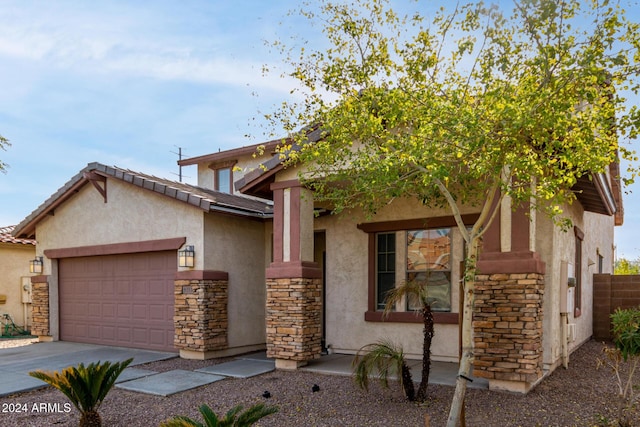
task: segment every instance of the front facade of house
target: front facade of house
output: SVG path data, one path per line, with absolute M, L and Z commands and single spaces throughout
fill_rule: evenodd
M 266 154 L 255 157 L 257 145 L 183 160 L 181 166 L 198 165 L 198 186 L 190 186 L 98 164 L 90 164 L 17 227 L 15 235 L 38 238 L 37 254 L 45 258 L 45 271 L 34 279 L 34 306 L 49 311 L 47 318 L 34 323 L 34 331 L 43 338 L 178 351 L 184 357 L 207 358 L 264 348 L 279 368 L 294 369 L 319 356 L 324 351 L 352 354 L 365 345 L 387 337 L 402 345 L 408 357 L 421 358 L 422 322 L 412 311 L 412 301 L 402 302 L 384 321 L 381 314 L 384 292 L 407 279 L 427 280 L 433 295 L 436 325 L 432 354 L 433 360 L 458 361 L 459 347 L 460 282 L 464 243 L 448 210 L 427 207 L 415 200 L 396 200 L 370 219 L 355 211 L 330 216 L 298 181 L 296 168 L 283 169 L 273 141 L 259 147 Z M 489 379 L 491 388 L 526 392 L 547 373 L 568 360 L 570 352 L 591 336 L 592 274 L 613 271 L 613 226 L 622 222 L 619 186 L 615 180 L 593 175 L 577 184 L 578 202 L 565 208 L 576 227 L 562 232 L 546 218 L 524 209 L 513 210 L 505 200 L 498 218 L 486 234 L 479 264 L 474 322 L 475 351 L 474 374 Z M 192 245 L 196 254 L 194 267 L 178 267 L 178 251 Z M 465 221 L 472 225 L 479 213 L 470 207 L 462 212 Z

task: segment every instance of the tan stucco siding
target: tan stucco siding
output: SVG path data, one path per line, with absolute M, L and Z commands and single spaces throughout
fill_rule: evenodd
M 351 353 L 365 345 L 386 338 L 402 345 L 409 358 L 422 358 L 422 323 L 365 322 L 364 315 L 367 310 L 368 294 L 368 235 L 356 227 L 360 223 L 447 216 L 451 214 L 445 209 L 428 209 L 417 201 L 397 200 L 370 219 L 365 218 L 362 214 L 350 212 L 318 218 L 315 222 L 315 230 L 326 230 L 326 267 L 326 343 L 331 346 L 333 351 Z M 458 360 L 458 325 L 437 324 L 431 351 L 434 360 Z M 458 288 L 459 274 L 457 266 L 462 258 L 462 239 L 456 229 L 454 233 L 452 267 L 452 312 L 457 312 L 459 295 Z M 467 209 L 462 213 L 473 213 L 474 209 Z M 399 274 L 397 280 L 402 281 Z
M 228 338 L 230 347 L 265 344 L 265 305 L 266 301 L 265 256 L 265 227 L 262 222 L 235 217 L 207 214 L 205 220 L 205 231 L 204 248 L 206 255 L 205 270 L 215 270 L 228 272 L 229 278 L 228 295 Z
M 561 262 L 567 262 L 575 268 L 575 235 L 573 227 L 565 232 L 554 226 L 551 219 L 539 213 L 537 220 L 537 230 L 536 249 L 546 264 L 544 306 L 544 327 L 543 342 L 545 367 L 559 365 L 562 354 L 562 324 L 560 310 Z M 582 245 L 581 295 L 581 314 L 577 319 L 572 311 L 568 315 L 568 324 L 575 324 L 575 339 L 568 344 L 569 353 L 592 336 L 593 298 L 593 274 L 597 273 L 599 253 L 603 258 L 603 273 L 612 273 L 614 217 L 585 212 L 578 202 L 564 208 L 565 213 L 584 234 Z
M 94 187 L 90 184 L 85 185 L 77 194 L 57 208 L 52 216 L 47 217 L 37 225 L 38 251 L 41 255 L 44 250 L 119 243 L 144 241 L 180 237 L 187 237 L 187 244 L 195 246 L 196 254 L 202 253 L 203 217 L 205 212 L 192 206 L 113 179 L 107 179 L 107 203 Z M 196 269 L 203 269 L 203 258 L 196 255 Z M 50 273 L 45 257 L 45 275 Z
M 15 323 L 21 327 L 30 326 L 30 304 L 23 304 L 22 299 L 22 278 L 32 276 L 29 272 L 29 261 L 35 258 L 35 246 L 31 245 L 0 243 L 0 295 L 6 296 L 6 303 L 0 305 L 0 315 L 9 314 Z M 5 332 L 0 330 L 0 334 Z

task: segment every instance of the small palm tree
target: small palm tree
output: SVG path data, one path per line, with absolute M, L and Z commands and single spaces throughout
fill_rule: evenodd
M 385 388 L 388 388 L 388 381 L 390 376 L 394 373 L 400 373 L 400 384 L 408 400 L 415 401 L 415 390 L 409 367 L 406 362 L 402 349 L 396 346 L 391 342 L 383 340 L 373 344 L 366 345 L 360 349 L 353 360 L 354 376 L 356 384 L 362 388 L 368 391 L 369 378 L 375 374 Z
M 122 372 L 134 359 L 130 358 L 122 362 L 112 363 L 108 361 L 92 363 L 87 366 L 81 363 L 77 367 L 71 366 L 59 372 L 32 371 L 28 374 L 47 383 L 61 391 L 71 402 L 81 414 L 79 427 L 100 427 L 102 423 L 98 410 L 104 399 L 114 385 L 118 377 Z
M 417 393 L 415 393 L 411 373 L 406 363 L 402 349 L 386 341 L 382 341 L 364 346 L 360 349 L 353 362 L 356 382 L 361 387 L 366 389 L 367 384 L 367 377 L 377 371 L 377 375 L 386 388 L 388 381 L 388 377 L 394 370 L 390 367 L 395 367 L 395 371 L 400 373 L 401 384 L 405 392 L 406 397 L 411 401 L 416 400 L 422 402 L 427 398 L 427 388 L 430 371 L 431 344 L 434 334 L 434 321 L 431 307 L 432 299 L 428 295 L 427 285 L 424 281 L 411 280 L 405 282 L 389 291 L 386 296 L 383 317 L 387 316 L 395 308 L 396 304 L 408 298 L 412 298 L 420 303 L 421 309 L 417 312 L 422 315 L 424 327 L 423 332 L 423 354 L 421 380 Z
M 213 411 L 208 405 L 204 404 L 198 408 L 204 419 L 204 424 L 196 421 L 185 416 L 177 416 L 162 423 L 159 427 L 242 427 L 251 426 L 260 419 L 271 414 L 278 412 L 278 407 L 274 406 L 266 406 L 261 403 L 252 406 L 245 411 L 241 413 L 243 407 L 240 405 L 235 406 L 225 414 L 224 418 L 219 419 Z

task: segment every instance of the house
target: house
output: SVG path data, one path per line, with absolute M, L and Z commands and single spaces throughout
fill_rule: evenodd
M 32 239 L 16 238 L 12 236 L 14 226 L 0 227 L 0 320 L 6 325 L 13 323 L 22 331 L 28 331 L 31 326 L 31 286 L 29 268 L 29 262 L 34 259 L 36 242 Z M 0 335 L 9 335 L 17 333 L 12 327 L 5 331 L 5 326 L 1 325 Z
M 38 239 L 37 254 L 44 257 L 44 273 L 33 278 L 33 308 L 49 315 L 34 321 L 33 330 L 42 338 L 177 351 L 184 357 L 203 359 L 264 348 L 280 369 L 295 369 L 320 356 L 323 351 L 352 354 L 364 345 L 387 337 L 402 345 L 408 357 L 422 358 L 422 323 L 411 310 L 411 300 L 397 306 L 387 319 L 382 318 L 381 305 L 384 292 L 407 278 L 427 279 L 433 290 L 436 328 L 432 349 L 433 360 L 457 361 L 461 267 L 463 242 L 447 209 L 430 208 L 413 199 L 396 200 L 370 219 L 357 210 L 331 216 L 298 181 L 298 168 L 285 168 L 275 148 L 278 141 L 180 160 L 180 166 L 197 166 L 198 186 L 187 185 L 96 163 L 91 163 L 16 227 L 14 236 Z M 502 202 L 500 214 L 486 234 L 478 267 L 476 313 L 474 317 L 475 351 L 474 375 L 489 378 L 490 388 L 526 392 L 556 367 L 568 363 L 569 354 L 592 335 L 592 274 L 613 272 L 613 227 L 622 223 L 621 194 L 615 164 L 608 173 L 583 177 L 575 186 L 578 202 L 565 207 L 575 226 L 570 232 L 561 231 L 547 218 L 526 208 L 510 209 L 508 199 Z M 194 252 L 194 267 L 178 265 L 184 258 L 186 247 Z M 462 211 L 464 220 L 472 223 L 479 212 L 470 207 Z

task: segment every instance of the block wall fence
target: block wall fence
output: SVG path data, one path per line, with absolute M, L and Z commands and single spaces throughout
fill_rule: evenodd
M 640 306 L 640 275 L 625 275 L 595 274 L 593 277 L 594 292 L 593 297 L 593 335 L 594 339 L 605 341 L 611 340 L 611 326 L 610 316 L 617 308 L 626 309 Z

